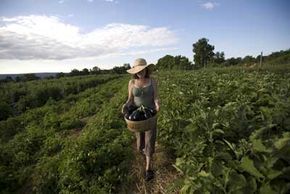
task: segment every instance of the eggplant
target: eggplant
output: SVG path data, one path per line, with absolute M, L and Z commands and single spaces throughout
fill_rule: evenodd
M 124 117 L 127 119 L 129 119 L 130 113 L 128 112 L 124 114 Z
M 130 110 L 126 118 L 130 119 L 128 120 L 136 121 L 140 121 L 145 120 L 150 118 L 156 114 L 156 110 L 155 110 L 151 108 L 146 107 L 143 105 L 142 105 L 138 108 L 134 105 L 130 107 Z
M 130 116 L 129 119 L 133 121 L 138 121 L 142 118 L 140 118 L 141 112 L 140 113 L 139 109 L 138 109 L 134 111 L 133 112 Z
M 147 109 L 144 109 L 144 117 L 147 119 L 151 118 L 152 116 L 151 112 Z
M 154 109 L 146 107 L 145 110 L 146 111 L 150 112 L 151 116 L 152 117 L 158 112 Z
M 128 110 L 129 114 L 132 114 L 137 108 L 138 107 L 133 104 L 131 104 L 130 106 L 129 104 Z

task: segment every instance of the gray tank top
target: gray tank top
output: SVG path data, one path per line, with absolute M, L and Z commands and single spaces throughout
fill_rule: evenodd
M 139 107 L 139 106 L 143 105 L 147 107 L 154 108 L 155 108 L 154 97 L 154 90 L 152 82 L 152 79 L 150 79 L 150 84 L 148 86 L 144 87 L 137 87 L 133 85 L 132 89 L 132 93 L 134 97 L 134 101 L 135 105 Z

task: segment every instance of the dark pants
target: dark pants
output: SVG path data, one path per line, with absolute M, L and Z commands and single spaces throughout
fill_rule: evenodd
M 155 151 L 155 146 L 156 138 L 157 128 L 155 127 L 156 128 L 143 132 L 135 132 L 135 134 L 137 141 L 137 150 L 142 151 L 144 148 L 144 154 L 147 156 L 152 156 Z

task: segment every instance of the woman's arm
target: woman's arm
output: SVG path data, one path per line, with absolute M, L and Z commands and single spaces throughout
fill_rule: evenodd
M 152 78 L 153 83 L 154 93 L 154 101 L 157 113 L 160 109 L 160 102 L 159 98 L 158 93 L 157 81 L 153 79 Z
M 131 89 L 133 82 L 133 80 L 130 80 L 128 84 L 128 99 L 124 105 L 123 105 L 122 109 L 122 113 L 124 114 L 129 106 L 131 104 L 132 104 L 134 99 L 132 98 L 134 98 L 132 94 Z

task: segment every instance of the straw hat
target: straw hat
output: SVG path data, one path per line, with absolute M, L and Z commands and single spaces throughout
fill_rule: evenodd
M 151 64 L 147 64 L 146 60 L 142 58 L 139 58 L 134 61 L 134 66 L 130 69 L 126 71 L 131 74 L 135 74 L 141 71 L 150 65 Z

